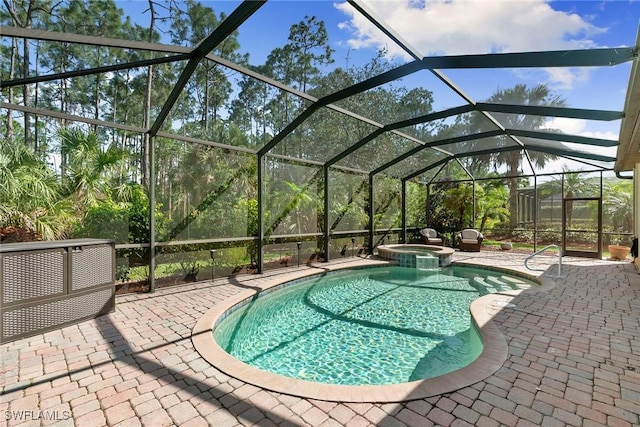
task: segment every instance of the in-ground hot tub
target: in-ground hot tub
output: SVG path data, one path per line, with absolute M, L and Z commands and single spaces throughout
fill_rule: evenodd
M 438 264 L 440 267 L 449 266 L 452 261 L 452 256 L 455 250 L 448 247 L 431 245 L 415 244 L 394 244 L 390 245 L 377 246 L 377 256 L 386 260 L 391 260 L 414 267 L 416 266 L 416 257 L 434 256 L 438 258 Z

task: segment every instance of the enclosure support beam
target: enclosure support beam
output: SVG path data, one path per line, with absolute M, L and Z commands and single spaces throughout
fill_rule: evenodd
M 149 131 L 153 137 L 159 131 L 182 92 L 201 60 L 211 51 L 223 41 L 264 4 L 264 2 L 252 1 L 245 0 L 206 38 L 197 45 L 189 54 L 190 58 L 183 70 L 152 126 Z
M 0 88 L 6 88 L 51 81 L 98 74 L 107 73 L 123 70 L 145 67 L 158 64 L 177 62 L 189 59 L 189 54 L 179 54 L 174 56 L 154 58 L 150 59 L 93 68 L 81 70 L 77 70 L 59 73 L 17 79 L 7 80 L 0 82 Z
M 476 182 L 474 178 L 472 181 L 472 228 L 476 228 Z
M 264 197 L 263 193 L 264 171 L 264 157 L 258 153 L 257 158 L 257 193 L 258 215 L 258 236 L 256 260 L 258 274 L 263 274 L 263 255 L 264 233 L 264 215 L 263 211 Z
M 374 241 L 374 218 L 375 214 L 374 199 L 374 175 L 370 173 L 369 178 L 369 224 L 369 255 L 373 257 Z
M 603 173 L 601 170 L 600 175 L 600 192 L 599 196 L 600 200 L 599 199 L 598 225 L 599 223 L 598 232 L 598 244 L 599 242 L 598 251 L 598 258 L 602 258 L 603 240 L 604 235 L 603 230 L 603 222 L 602 217 L 603 213 L 602 209 L 603 203 L 603 199 L 604 195 L 603 192 L 604 180 Z
M 496 53 L 488 54 L 457 55 L 424 57 L 421 61 L 425 69 L 461 69 L 534 68 L 571 67 L 613 66 L 634 60 L 638 56 L 635 47 L 618 47 L 616 48 L 580 49 L 535 52 Z
M 406 184 L 406 180 L 402 179 L 401 182 L 401 219 L 402 229 L 401 234 L 401 243 L 405 244 L 407 243 L 406 238 L 407 227 L 406 220 L 406 190 L 407 186 Z
M 480 111 L 485 111 L 501 113 L 545 116 L 552 117 L 563 117 L 590 120 L 609 121 L 623 119 L 624 113 L 620 111 L 587 109 L 531 105 L 502 104 L 484 103 L 478 103 L 474 106 Z
M 324 235 L 323 237 L 324 243 L 323 243 L 325 255 L 324 258 L 325 263 L 330 261 L 330 234 L 329 201 L 329 167 L 325 165 L 323 168 L 324 196 L 324 208 L 323 219 Z
M 149 292 L 152 293 L 155 291 L 155 271 L 156 261 L 155 257 L 156 249 L 155 214 L 156 208 L 156 197 L 155 184 L 156 180 L 155 155 L 155 137 L 151 137 L 149 133 L 145 133 L 144 138 L 148 143 L 149 179 L 149 223 L 149 239 L 150 244 L 149 265 Z
M 597 146 L 608 147 L 614 147 L 619 145 L 619 141 L 600 138 L 586 137 L 582 136 L 548 132 L 513 129 L 506 129 L 506 133 L 511 135 L 530 138 L 563 142 L 567 142 Z
M 538 193 L 537 180 L 537 176 L 534 175 L 533 180 L 534 178 L 534 210 L 533 214 L 534 226 L 534 247 L 533 252 L 537 252 L 538 229 Z
M 502 130 L 493 130 L 474 134 L 464 135 L 456 137 L 434 140 L 414 148 L 398 156 L 394 159 L 384 164 L 372 171 L 372 173 L 379 173 L 392 166 L 408 158 L 425 149 L 434 147 L 440 145 L 445 145 L 485 138 L 491 138 L 503 135 L 504 134 Z M 452 153 L 447 153 L 451 157 L 457 157 Z
M 426 197 L 425 210 L 426 208 L 425 216 L 426 222 L 425 226 L 429 227 L 430 225 L 431 227 L 431 203 L 430 198 L 431 196 L 430 191 L 431 185 L 430 183 L 426 183 Z

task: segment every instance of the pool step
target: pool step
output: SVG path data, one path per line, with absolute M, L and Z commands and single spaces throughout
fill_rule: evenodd
M 489 276 L 485 277 L 474 277 L 474 280 L 482 286 L 486 288 L 488 292 L 492 293 L 504 291 L 513 290 L 514 288 L 510 284 L 506 283 L 499 278 L 494 276 Z
M 530 284 L 527 283 L 515 277 L 503 276 L 501 276 L 501 280 L 507 281 L 512 288 L 513 289 L 525 289 L 530 288 Z
M 480 286 L 480 287 L 485 288 L 488 293 L 494 293 L 498 292 L 498 290 L 494 288 L 492 284 L 486 281 L 485 278 L 476 276 L 471 279 Z
M 510 286 L 510 284 L 506 283 L 500 278 L 494 276 L 490 276 L 486 279 L 491 283 L 492 283 L 494 287 L 500 291 L 509 290 L 513 290 L 513 287 Z

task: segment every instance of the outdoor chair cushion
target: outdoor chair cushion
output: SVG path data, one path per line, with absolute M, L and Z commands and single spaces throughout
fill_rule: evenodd
M 481 237 L 482 239 L 482 234 L 478 231 L 474 229 L 465 229 L 460 232 L 460 236 L 463 242 L 467 243 L 477 243 L 477 242 Z
M 431 228 L 424 228 L 420 230 L 420 233 L 422 237 L 423 243 L 428 244 L 443 244 L 443 240 L 439 235 L 439 234 L 435 229 Z
M 465 229 L 458 233 L 457 237 L 458 241 L 458 246 L 461 251 L 468 251 L 479 252 L 482 244 L 483 239 L 483 235 L 478 231 L 474 229 Z
M 424 228 L 420 230 L 421 235 L 422 235 L 429 238 L 436 238 L 438 237 L 438 233 L 432 228 Z

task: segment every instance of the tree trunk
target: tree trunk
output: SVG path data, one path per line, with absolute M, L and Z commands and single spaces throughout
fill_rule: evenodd
M 12 80 L 15 76 L 15 66 L 17 51 L 17 39 L 12 39 L 10 62 L 9 80 Z M 14 135 L 14 131 L 12 113 L 13 110 L 7 110 L 6 127 L 6 140 L 12 140 Z M 13 94 L 13 89 L 11 86 L 8 90 L 8 103 L 14 103 Z
M 143 126 L 147 131 L 144 136 L 141 148 L 141 183 L 144 188 L 148 189 L 150 184 L 149 179 L 149 162 L 147 156 L 149 152 L 149 137 L 148 130 L 150 126 L 151 95 L 153 78 L 153 67 L 149 66 L 147 69 L 147 74 L 146 97 L 145 95 Z M 151 17 L 148 34 L 148 41 L 153 42 L 153 30 L 155 26 L 155 15 L 154 2 L 153 0 L 149 0 L 149 8 Z
M 30 66 L 30 52 L 29 43 L 27 39 L 23 39 L 23 76 L 24 78 L 28 77 L 28 74 Z M 26 112 L 24 114 L 24 133 L 25 143 L 27 146 L 31 146 L 33 137 L 31 127 L 31 114 Z M 29 107 L 30 103 L 29 85 L 23 85 L 22 92 L 23 90 L 23 103 L 25 107 Z M 24 27 L 26 28 L 30 28 L 30 25 Z
M 95 97 L 94 104 L 94 119 L 99 120 L 100 98 L 100 88 L 101 74 L 96 74 L 95 82 L 94 97 Z M 98 126 L 94 124 L 93 128 L 94 132 L 98 132 Z M 100 58 L 100 47 L 95 48 L 98 49 L 98 53 L 97 57 Z M 100 66 L 102 61 L 99 61 L 98 66 Z

